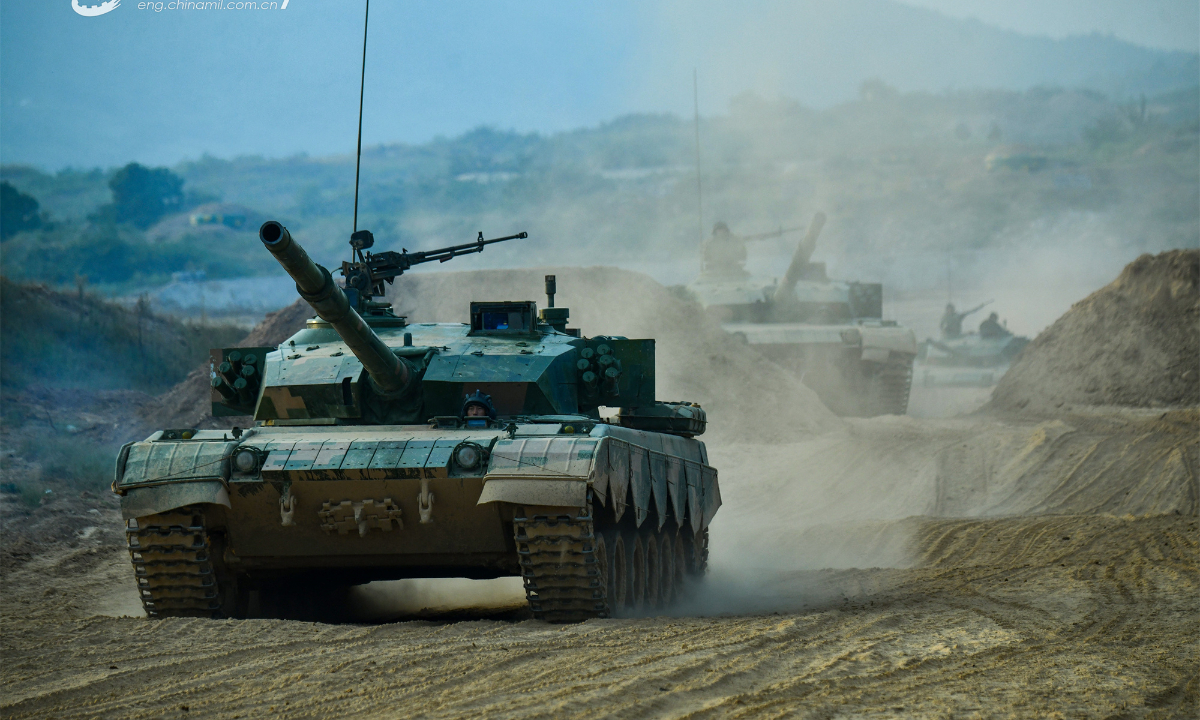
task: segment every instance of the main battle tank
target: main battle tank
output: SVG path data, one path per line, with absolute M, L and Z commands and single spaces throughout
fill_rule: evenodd
M 1028 337 L 1016 336 L 999 323 L 995 313 L 981 324 L 978 332 L 961 332 L 961 320 L 992 302 L 988 301 L 968 311 L 956 312 L 952 304 L 948 305 L 942 320 L 942 335 L 941 339 L 927 338 L 919 349 L 918 358 L 922 366 L 921 381 L 925 386 L 989 386 L 995 384 L 1029 342 Z
M 752 277 L 744 268 L 746 242 L 785 234 L 785 230 L 746 237 L 734 236 L 721 222 L 716 225 L 712 238 L 706 242 L 701 276 L 687 287 L 711 315 L 717 318 L 727 332 L 754 346 L 777 363 L 793 370 L 833 411 L 841 415 L 864 416 L 906 413 L 917 346 L 914 332 L 882 317 L 882 284 L 832 281 L 827 277 L 824 263 L 810 261 L 826 217 L 818 212 L 798 247 L 782 279 Z
M 138 590 L 148 616 L 309 617 L 333 610 L 347 587 L 372 581 L 408 578 L 521 576 L 534 617 L 556 622 L 622 615 L 669 605 L 706 569 L 708 525 L 721 503 L 716 473 L 700 440 L 707 418 L 697 404 L 655 401 L 655 341 L 608 336 L 586 337 L 568 326 L 569 310 L 554 306 L 555 278 L 547 276 L 548 307 L 539 313 L 534 302 L 471 302 L 468 324 L 409 323 L 379 299 L 387 284 L 414 264 L 475 252 L 502 238 L 421 253 L 363 253 L 374 241 L 366 231 L 353 235 L 354 261 L 343 264 L 345 290 L 276 221 L 261 226 L 260 240 L 295 280 L 298 292 L 318 314 L 279 347 L 230 348 L 213 351 L 213 415 L 253 415 L 255 426 L 244 430 L 165 429 L 120 449 L 113 488 L 120 497 Z M 611 421 L 600 418 L 601 407 L 620 408 Z

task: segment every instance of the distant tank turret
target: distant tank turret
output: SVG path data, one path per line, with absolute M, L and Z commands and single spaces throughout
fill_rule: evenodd
M 751 344 L 778 363 L 793 370 L 834 411 L 843 415 L 905 414 L 907 407 L 917 346 L 914 333 L 882 317 L 882 285 L 875 283 L 839 282 L 827 278 L 825 265 L 811 260 L 826 219 L 824 213 L 816 214 L 781 280 L 753 277 L 737 264 L 737 273 L 704 265 L 700 277 L 688 287 L 710 314 L 720 321 L 726 331 Z M 741 238 L 747 240 L 781 236 L 800 227 Z

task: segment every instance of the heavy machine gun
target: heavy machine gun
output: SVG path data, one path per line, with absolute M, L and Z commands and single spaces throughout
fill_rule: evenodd
M 401 252 L 389 251 L 373 254 L 365 251 L 373 246 L 374 240 L 371 231 L 363 230 L 352 234 L 350 242 L 355 258 L 353 262 L 343 262 L 341 271 L 346 281 L 346 293 L 352 305 L 361 312 L 374 297 L 384 296 L 384 282 L 390 284 L 398 277 L 415 265 L 430 262 L 445 262 L 462 255 L 482 252 L 485 246 L 514 239 L 528 238 L 527 232 L 486 240 L 480 231 L 475 242 L 425 251 L 409 253 L 405 248 Z
M 981 310 L 988 305 L 994 302 L 994 299 L 980 304 L 973 308 L 959 313 L 957 313 L 960 321 L 972 314 Z
M 777 230 L 741 237 L 743 241 L 755 241 L 780 237 L 784 235 L 803 230 L 804 226 L 799 226 L 788 228 L 780 228 Z

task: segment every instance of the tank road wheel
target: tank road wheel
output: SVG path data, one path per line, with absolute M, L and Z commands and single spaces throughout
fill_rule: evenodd
M 660 591 L 661 564 L 660 560 L 658 536 L 653 527 L 648 525 L 643 528 L 642 536 L 645 559 L 645 576 L 644 605 L 647 610 L 659 609 L 661 600 Z
M 598 560 L 600 564 L 600 570 L 606 592 L 606 598 L 609 617 L 617 617 L 622 613 L 627 594 L 627 576 L 626 551 L 623 534 L 614 529 L 607 529 L 597 534 L 598 548 Z
M 596 566 L 600 586 L 604 589 L 605 605 L 605 616 L 612 617 L 611 604 L 612 593 L 611 572 L 612 561 L 609 541 L 602 532 L 595 531 L 595 544 Z
M 127 542 L 140 598 L 148 617 L 208 617 L 237 616 L 245 607 L 235 581 L 226 571 L 218 551 L 205 528 L 202 507 L 190 507 L 138 518 L 128 521 L 126 530 Z
M 627 594 L 624 606 L 630 613 L 638 613 L 643 609 L 645 602 L 646 578 L 646 562 L 644 545 L 640 534 L 636 531 L 626 531 L 625 536 L 627 576 Z
M 673 534 L 672 539 L 674 558 L 673 568 L 674 578 L 675 598 L 677 602 L 681 599 L 684 592 L 684 584 L 687 573 L 687 555 L 686 546 L 682 534 L 678 531 Z
M 675 570 L 675 552 L 671 533 L 663 532 L 659 541 L 659 549 L 658 553 L 659 561 L 658 588 L 660 605 L 665 608 L 671 606 L 676 599 Z
M 209 537 L 213 564 L 222 606 L 217 617 L 243 619 L 249 617 L 250 591 L 246 582 L 230 571 L 224 561 L 227 545 L 225 533 L 212 533 Z

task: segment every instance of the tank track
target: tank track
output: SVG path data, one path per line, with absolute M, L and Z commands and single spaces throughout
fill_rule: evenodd
M 604 579 L 599 564 L 593 519 L 590 513 L 575 515 L 533 515 L 528 517 L 523 511 L 514 520 L 514 532 L 526 597 L 535 618 L 551 622 L 578 622 L 592 618 L 610 617 L 610 611 Z
M 906 414 L 911 390 L 913 375 L 913 361 L 911 357 L 906 361 L 889 361 L 882 366 L 871 382 L 870 415 L 882 415 L 889 414 L 902 415 Z
M 634 614 L 642 612 L 640 601 L 624 601 L 619 608 L 608 595 L 613 586 L 598 553 L 601 549 L 591 512 L 577 515 L 518 515 L 514 520 L 514 533 L 527 601 L 536 619 L 557 623 L 579 622 L 593 618 L 623 617 L 632 610 Z M 700 580 L 707 572 L 709 548 L 707 527 L 694 537 L 672 529 L 665 529 L 674 535 L 673 543 L 682 543 L 685 577 Z M 610 528 L 605 536 L 610 540 L 622 535 L 629 543 L 632 537 L 653 538 L 661 534 L 648 522 L 639 530 Z M 684 586 L 677 583 L 670 595 L 674 602 Z
M 204 526 L 204 516 L 200 510 L 185 508 L 127 521 L 126 534 L 128 547 L 140 598 L 148 617 L 216 617 L 220 615 L 222 600 L 212 556 L 211 542 Z

